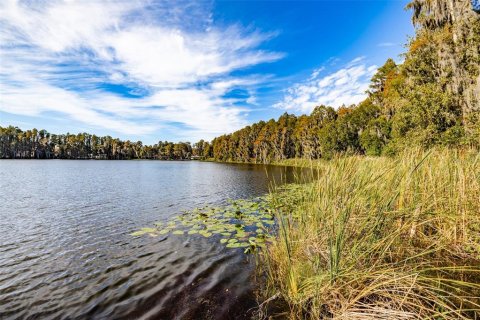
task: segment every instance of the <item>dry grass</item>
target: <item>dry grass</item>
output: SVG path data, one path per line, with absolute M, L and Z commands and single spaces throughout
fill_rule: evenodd
M 315 163 L 320 173 L 318 181 L 301 187 L 296 196 L 285 197 L 281 192 L 273 192 L 272 196 L 278 209 L 279 231 L 275 242 L 259 256 L 261 269 L 266 276 L 264 298 L 278 296 L 291 319 L 480 319 L 480 155 L 473 151 L 437 149 L 427 153 L 418 149 L 407 152 L 396 158 L 376 158 L 350 157 Z M 292 203 L 291 198 L 303 199 Z

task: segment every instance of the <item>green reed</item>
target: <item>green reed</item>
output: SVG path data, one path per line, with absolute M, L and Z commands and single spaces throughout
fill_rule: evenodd
M 318 170 L 318 179 L 313 183 L 297 186 L 288 193 L 272 190 L 271 199 L 280 229 L 272 243 L 259 253 L 259 270 L 267 276 L 262 293 L 264 300 L 274 296 L 291 319 L 465 319 L 480 318 L 480 156 L 475 151 L 438 149 L 428 152 L 415 148 L 395 158 L 340 157 L 327 161 L 303 163 Z

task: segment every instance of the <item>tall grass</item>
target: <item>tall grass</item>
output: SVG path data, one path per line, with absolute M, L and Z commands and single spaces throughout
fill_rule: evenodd
M 319 179 L 313 183 L 302 186 L 294 197 L 273 191 L 272 196 L 277 208 L 279 227 L 277 239 L 260 256 L 260 265 L 266 276 L 266 284 L 263 292 L 264 298 L 277 297 L 289 319 L 480 319 L 480 156 L 477 152 L 440 149 L 426 152 L 417 149 L 393 158 L 346 157 L 318 163 Z

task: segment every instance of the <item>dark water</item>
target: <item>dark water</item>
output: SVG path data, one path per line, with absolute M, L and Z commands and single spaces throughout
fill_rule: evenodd
M 295 169 L 282 167 L 251 165 L 236 165 L 196 162 L 123 161 L 1 160 L 0 168 L 0 319 L 243 319 L 249 316 L 249 309 L 255 306 L 252 256 L 243 255 L 241 250 L 225 249 L 216 239 L 190 236 L 131 237 L 130 233 L 158 221 L 164 221 L 183 210 L 208 204 L 220 204 L 230 198 L 247 198 L 267 193 L 271 179 L 292 181 Z

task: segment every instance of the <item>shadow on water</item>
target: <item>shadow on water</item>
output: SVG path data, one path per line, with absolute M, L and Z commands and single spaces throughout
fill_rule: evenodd
M 209 204 L 222 205 L 229 199 L 249 198 L 266 194 L 271 183 L 292 182 L 302 173 L 300 169 L 272 166 L 185 162 L 134 161 L 13 161 L 5 160 L 0 163 L 0 319 L 44 318 L 49 319 L 133 319 L 248 319 L 252 308 L 256 306 L 254 291 L 254 262 L 252 256 L 244 255 L 242 249 L 227 249 L 213 238 L 204 238 L 197 235 L 146 237 L 131 237 L 131 232 L 159 221 L 165 221 L 182 211 Z

